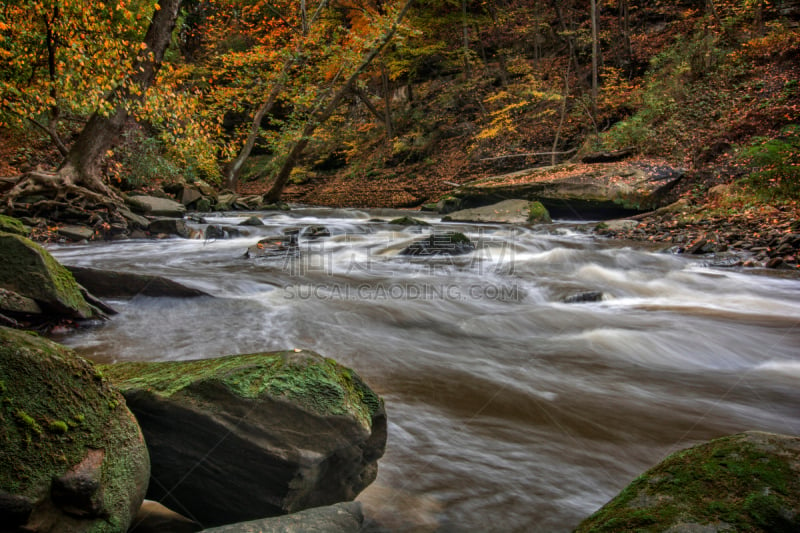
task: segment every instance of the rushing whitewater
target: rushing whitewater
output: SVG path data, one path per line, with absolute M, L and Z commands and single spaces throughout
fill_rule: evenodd
M 472 226 L 434 222 L 434 228 L 402 228 L 372 219 L 376 212 L 310 209 L 262 215 L 266 226 L 248 229 L 250 237 L 214 241 L 170 239 L 53 247 L 52 253 L 65 264 L 162 275 L 207 292 L 214 298 L 177 299 L 140 297 L 111 303 L 121 312 L 108 323 L 59 339 L 88 357 L 100 361 L 186 359 L 298 347 L 315 350 L 356 369 L 385 399 L 390 422 L 389 440 L 377 481 L 361 497 L 374 530 L 439 531 L 567 531 L 617 493 L 630 480 L 670 452 L 713 437 L 753 429 L 800 435 L 800 282 L 710 268 L 701 261 L 621 247 L 555 226 L 542 230 L 488 225 Z M 475 251 L 462 256 L 406 257 L 399 252 L 432 231 L 463 231 L 476 245 Z M 298 254 L 245 260 L 244 251 L 262 238 L 321 224 L 330 229 L 331 237 L 312 240 L 300 233 Z M 589 291 L 603 293 L 600 301 L 568 304 L 563 299 Z M 245 217 L 208 218 L 210 224 L 235 225 Z

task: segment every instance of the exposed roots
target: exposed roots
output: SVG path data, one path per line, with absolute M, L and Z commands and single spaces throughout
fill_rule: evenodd
M 125 224 L 125 220 L 117 211 L 123 204 L 122 199 L 111 189 L 101 183 L 102 191 L 87 187 L 77 182 L 75 173 L 69 169 L 63 169 L 57 173 L 53 173 L 37 170 L 21 175 L 11 189 L 2 194 L 2 201 L 7 213 L 13 216 L 41 217 L 51 221 L 77 223 L 95 226 L 112 223 Z M 92 186 L 97 184 L 92 180 Z

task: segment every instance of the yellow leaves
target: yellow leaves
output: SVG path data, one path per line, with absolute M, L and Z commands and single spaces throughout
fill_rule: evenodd
M 140 49 L 142 50 L 146 50 L 148 46 L 147 45 L 147 44 L 143 42 L 141 43 L 140 44 Z

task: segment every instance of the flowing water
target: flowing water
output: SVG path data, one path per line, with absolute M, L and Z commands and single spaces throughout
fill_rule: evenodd
M 59 339 L 95 361 L 176 360 L 300 347 L 312 349 L 356 369 L 386 401 L 390 437 L 377 481 L 360 496 L 374 528 L 391 531 L 568 531 L 608 500 L 636 476 L 670 452 L 716 436 L 754 429 L 800 435 L 800 282 L 713 269 L 695 260 L 623 247 L 552 225 L 545 230 L 435 223 L 435 229 L 464 231 L 478 246 L 467 256 L 427 258 L 402 256 L 398 252 L 432 228 L 398 228 L 371 219 L 376 212 L 312 209 L 262 215 L 266 224 L 247 237 L 214 241 L 170 239 L 53 247 L 53 254 L 66 264 L 163 275 L 214 295 L 188 300 L 142 297 L 112 303 L 121 312 L 106 324 Z M 298 257 L 244 259 L 243 252 L 261 238 L 312 225 L 326 225 L 332 236 L 310 241 L 301 234 Z M 584 291 L 603 291 L 602 301 L 567 304 L 562 299 Z M 242 217 L 208 219 L 212 223 L 236 224 Z

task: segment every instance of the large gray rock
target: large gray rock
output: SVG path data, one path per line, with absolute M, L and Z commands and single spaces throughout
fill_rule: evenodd
M 44 248 L 22 236 L 5 233 L 0 233 L 0 286 L 35 301 L 45 312 L 81 319 L 91 318 L 99 314 L 84 298 L 77 283 L 70 272 L 56 261 Z
M 800 437 L 796 437 L 758 432 L 748 432 L 714 440 L 674 454 L 636 479 L 616 497 L 577 527 L 576 532 L 667 531 L 674 533 L 707 531 L 800 532 Z
M 133 210 L 145 215 L 157 217 L 168 217 L 181 218 L 186 211 L 186 207 L 180 203 L 169 199 L 142 195 L 136 195 L 127 197 L 127 201 Z
M 553 167 L 531 169 L 483 179 L 463 185 L 453 192 L 462 209 L 488 205 L 510 198 L 516 198 L 539 201 L 555 216 L 574 218 L 614 217 L 623 214 L 655 209 L 664 205 L 669 191 L 683 177 L 683 171 L 666 165 L 632 162 L 585 165 L 566 164 Z
M 187 287 L 167 278 L 152 275 L 131 273 L 118 271 L 96 269 L 87 267 L 69 266 L 68 268 L 78 282 L 93 294 L 103 298 L 128 299 L 138 296 L 189 298 L 209 295 L 201 290 Z
M 541 203 L 527 200 L 506 200 L 495 204 L 457 211 L 443 217 L 443 221 L 465 222 L 523 224 L 530 222 L 550 222 L 550 218 L 546 210 Z
M 122 391 L 143 429 L 151 456 L 153 480 L 147 497 L 186 513 L 207 527 L 263 518 L 350 500 L 374 480 L 386 440 L 386 419 L 382 401 L 353 371 L 308 350 L 231 356 L 217 359 L 177 362 L 123 363 L 102 368 Z
M 19 331 L 0 327 L 0 418 L 3 422 L 0 451 L 0 526 L 3 531 L 34 531 L 40 533 L 107 532 L 125 532 L 144 497 L 149 477 L 149 461 L 142 435 L 123 398 L 92 365 L 69 350 L 43 338 Z
M 361 506 L 358 502 L 349 502 L 310 509 L 289 515 L 239 523 L 203 530 L 203 533 L 358 533 L 362 530 L 364 518 Z

